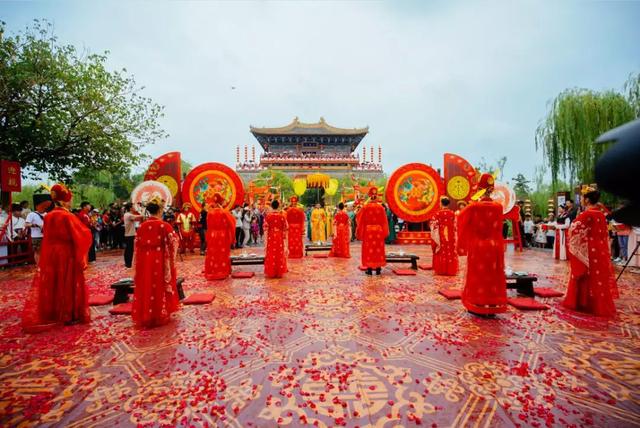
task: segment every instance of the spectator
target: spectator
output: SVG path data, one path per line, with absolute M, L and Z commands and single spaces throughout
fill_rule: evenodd
M 80 211 L 76 214 L 81 221 L 89 230 L 93 237 L 93 228 L 91 223 L 91 219 L 89 214 L 91 210 L 91 204 L 87 201 L 83 201 L 80 205 Z M 95 244 L 90 246 L 88 256 L 88 262 L 94 262 L 96 259 L 96 253 Z
M 253 240 L 253 244 L 256 245 L 258 244 L 258 239 L 260 234 L 260 230 L 258 218 L 256 215 L 253 215 L 251 220 L 251 224 L 250 228 L 251 236 Z
M 524 232 L 525 241 L 527 244 L 527 246 L 533 246 L 534 244 L 533 239 L 534 227 L 534 223 L 531 218 L 531 215 L 527 215 L 526 214 L 524 224 L 523 222 Z
M 198 231 L 199 235 L 200 243 L 200 255 L 205 255 L 206 248 L 207 242 L 206 243 L 207 221 L 207 215 L 208 213 L 206 209 L 206 204 L 203 204 L 200 212 L 199 225 L 200 226 Z
M 252 216 L 248 204 L 245 203 L 243 209 L 242 223 L 244 240 L 243 241 L 243 246 L 247 246 L 250 242 L 251 234 L 251 218 Z
M 235 240 L 236 244 L 236 248 L 243 248 L 242 244 L 244 240 L 243 237 L 243 211 L 241 206 L 237 205 L 234 209 L 232 213 L 236 221 L 236 235 Z
M 22 208 L 22 216 L 25 221 L 27 217 L 31 212 L 31 210 L 29 208 L 29 202 L 25 200 L 23 200 L 20 204 Z
M 36 210 L 28 214 L 25 221 L 25 226 L 30 230 L 30 234 L 32 242 L 32 246 L 34 251 L 34 258 L 37 265 L 39 258 L 39 254 L 43 236 L 44 216 L 45 218 L 46 213 L 43 208 L 42 203 L 39 210 L 37 205 Z
M 616 231 L 619 248 L 619 257 L 613 262 L 624 264 L 627 260 L 629 256 L 628 247 L 629 237 L 631 233 L 631 227 L 621 223 L 613 222 L 615 233 Z
M 26 238 L 27 230 L 25 221 L 22 215 L 22 206 L 19 204 L 12 204 L 12 214 L 10 228 L 8 232 L 8 237 L 12 244 L 9 247 L 9 256 L 16 255 L 20 253 L 26 252 L 26 247 L 23 243 L 17 244 L 14 242 L 20 241 Z M 13 262 L 17 262 L 22 258 L 14 257 L 10 259 Z
M 548 248 L 553 249 L 553 247 L 555 239 L 555 218 L 553 214 L 549 214 L 547 221 L 545 224 L 545 231 L 547 240 L 546 247 L 544 248 Z
M 8 234 L 9 233 L 8 229 L 10 222 L 10 218 L 0 204 L 0 238 L 1 236 L 0 245 L 0 266 L 4 265 L 8 263 L 8 259 L 6 258 L 8 255 L 8 241 L 9 243 Z
M 124 205 L 125 213 L 123 217 L 125 247 L 124 256 L 125 268 L 131 268 L 132 266 L 134 250 L 134 244 L 136 232 L 136 222 L 142 221 L 143 216 L 138 214 L 134 214 L 133 210 L 133 206 L 130 202 Z

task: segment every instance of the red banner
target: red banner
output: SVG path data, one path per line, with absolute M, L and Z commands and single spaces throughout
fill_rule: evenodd
M 444 173 L 445 189 L 447 194 L 452 201 L 452 209 L 455 209 L 457 202 L 462 200 L 463 201 L 469 202 L 471 197 L 477 192 L 477 173 L 475 168 L 465 159 L 455 154 L 444 153 Z
M 181 184 L 182 180 L 181 163 L 181 157 L 180 152 L 169 152 L 155 159 L 146 172 L 144 178 L 145 181 L 153 180 L 165 184 L 171 192 L 173 199 L 173 205 L 180 207 L 181 205 Z
M 21 168 L 19 162 L 4 160 L 0 160 L 0 189 L 5 192 L 21 192 Z

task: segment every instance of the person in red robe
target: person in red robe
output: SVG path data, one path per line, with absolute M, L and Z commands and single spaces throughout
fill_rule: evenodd
M 450 200 L 446 197 L 441 198 L 441 208 L 435 215 L 431 223 L 431 234 L 432 240 L 435 245 L 433 253 L 433 269 L 435 274 L 452 276 L 457 274 L 458 268 L 458 256 L 456 250 L 456 214 L 449 208 Z
M 177 235 L 171 226 L 162 220 L 164 202 L 158 198 L 154 198 L 145 205 L 149 218 L 142 223 L 137 231 L 135 240 L 134 281 L 134 297 L 132 307 L 132 317 L 136 327 L 155 327 L 168 323 L 172 313 L 178 310 L 179 304 L 179 298 L 176 283 L 176 257 L 179 244 Z
M 334 235 L 331 250 L 329 254 L 330 257 L 350 258 L 350 246 L 351 234 L 350 219 L 348 215 L 344 210 L 344 205 L 341 201 L 338 205 L 338 210 L 334 218 L 334 227 L 333 225 Z
M 272 212 L 268 213 L 264 221 L 264 226 L 266 238 L 265 258 L 264 271 L 266 277 L 271 278 L 280 278 L 288 271 L 287 266 L 287 257 L 285 245 L 288 225 L 285 215 L 279 209 L 279 202 L 274 199 L 271 203 Z
M 479 192 L 473 197 L 481 199 L 469 205 L 462 210 L 458 217 L 458 247 L 461 254 L 467 254 L 467 267 L 464 289 L 462 293 L 462 303 L 469 312 L 478 315 L 490 315 L 505 312 L 507 308 L 506 279 L 504 269 L 504 244 L 502 235 L 503 213 L 501 204 L 492 200 L 490 196 L 494 186 L 494 178 L 489 174 L 481 174 L 478 186 Z
M 220 193 L 215 193 L 210 203 L 211 207 L 207 209 L 207 228 L 206 232 L 207 246 L 205 261 L 205 276 L 207 280 L 219 280 L 227 278 L 231 273 L 231 265 L 230 252 L 231 246 L 235 244 L 236 219 L 231 213 L 221 207 L 225 200 Z
M 566 308 L 604 317 L 613 317 L 616 313 L 614 299 L 618 297 L 617 287 L 610 258 L 610 251 L 606 217 L 598 205 L 600 195 L 598 191 L 590 187 L 583 189 L 582 204 L 586 208 L 571 224 L 569 236 L 569 247 L 570 275 L 566 297 L 562 304 Z
M 51 190 L 51 198 L 56 206 L 44 219 L 43 231 L 44 235 L 41 246 L 41 253 L 37 271 L 26 299 L 22 320 L 23 328 L 29 332 L 44 330 L 53 326 L 80 323 L 88 323 L 90 319 L 87 288 L 85 283 L 84 272 L 87 266 L 87 257 L 90 246 L 93 245 L 93 237 L 89 229 L 73 214 L 69 211 L 73 194 L 63 184 L 55 184 Z
M 298 202 L 298 197 L 293 195 L 290 199 L 291 205 L 286 211 L 286 219 L 288 226 L 288 242 L 289 258 L 302 258 L 304 251 L 303 239 L 305 232 L 305 228 L 304 226 L 306 218 L 305 212 L 297 206 Z
M 386 264 L 385 241 L 389 233 L 388 223 L 385 209 L 378 202 L 378 192 L 377 188 L 373 187 L 368 191 L 369 201 L 360 211 L 357 218 L 357 238 L 362 241 L 361 254 L 361 264 L 365 269 L 366 275 L 371 275 L 374 269 L 379 276 L 382 269 Z

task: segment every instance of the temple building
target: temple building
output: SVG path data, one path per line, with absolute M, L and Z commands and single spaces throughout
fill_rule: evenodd
M 236 157 L 236 170 L 246 182 L 253 179 L 261 172 L 270 168 L 284 172 L 293 177 L 299 175 L 320 172 L 336 177 L 353 174 L 360 178 L 375 179 L 383 175 L 381 146 L 374 153 L 374 147 L 362 147 L 361 156 L 357 147 L 369 131 L 368 127 L 347 129 L 330 126 L 322 117 L 318 123 L 302 123 L 296 117 L 289 125 L 276 128 L 259 128 L 251 126 L 250 131 L 259 143 L 262 151 L 257 160 L 255 146 L 251 146 L 251 157 L 248 146 L 244 146 L 244 161 L 241 160 L 241 148 L 237 146 Z

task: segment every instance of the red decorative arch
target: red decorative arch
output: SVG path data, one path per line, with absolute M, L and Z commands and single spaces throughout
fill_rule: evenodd
M 410 163 L 401 167 L 394 172 L 389 179 L 386 188 L 386 200 L 394 214 L 408 222 L 417 223 L 426 221 L 430 218 L 435 210 L 439 209 L 439 200 L 444 194 L 444 183 L 438 172 L 431 167 L 421 163 Z
M 239 175 L 232 169 L 225 165 L 220 163 L 211 162 L 202 164 L 191 170 L 184 180 L 182 188 L 182 197 L 184 203 L 189 202 L 195 210 L 200 211 L 202 207 L 205 197 L 205 192 L 218 192 L 225 198 L 224 208 L 231 209 L 236 205 L 241 205 L 244 200 L 244 190 L 243 183 Z

